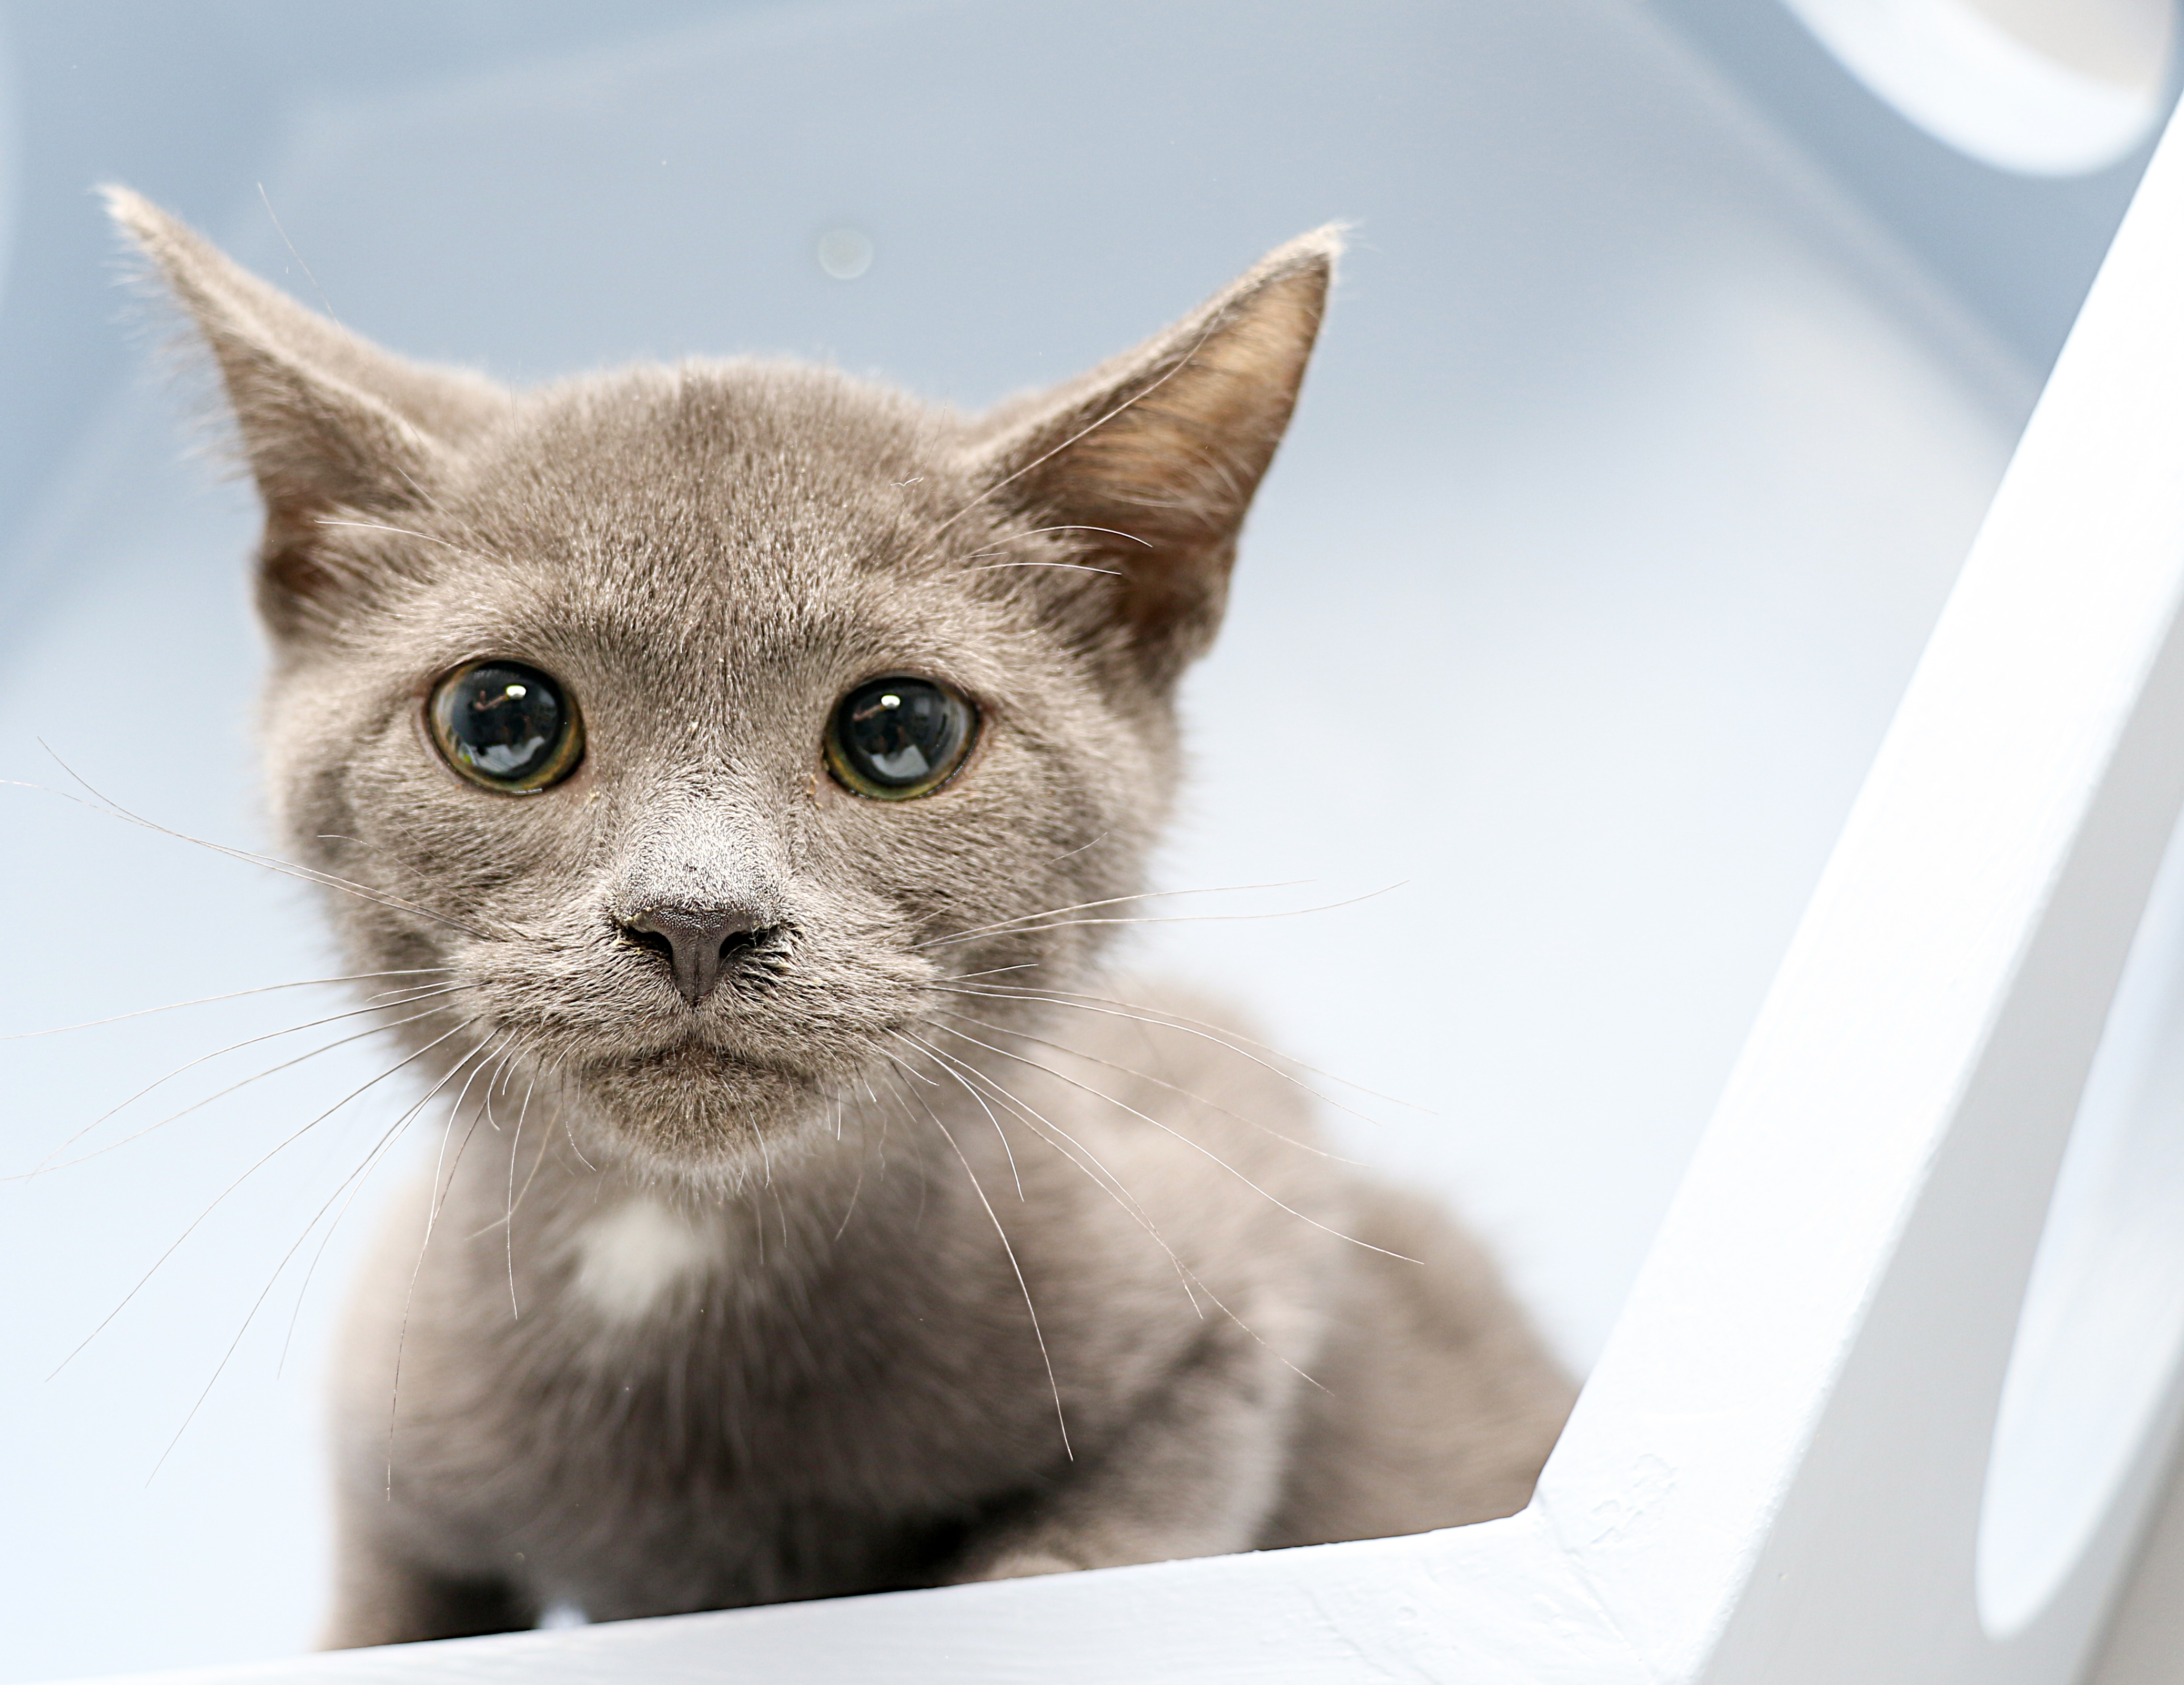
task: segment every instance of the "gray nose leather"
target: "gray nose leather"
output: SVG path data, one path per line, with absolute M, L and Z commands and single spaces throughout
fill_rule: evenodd
M 694 1009 L 711 994 L 735 955 L 764 941 L 767 928 L 759 915 L 746 908 L 722 906 L 686 906 L 670 904 L 646 908 L 621 922 L 623 933 L 638 944 L 660 954 L 669 964 L 677 991 Z

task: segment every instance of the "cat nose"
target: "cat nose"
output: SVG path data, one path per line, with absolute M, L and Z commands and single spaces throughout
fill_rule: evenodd
M 645 908 L 620 923 L 623 934 L 638 945 L 659 954 L 668 960 L 677 989 L 694 1009 L 714 992 L 725 969 L 738 954 L 763 942 L 769 930 L 758 914 L 742 907 L 664 904 Z

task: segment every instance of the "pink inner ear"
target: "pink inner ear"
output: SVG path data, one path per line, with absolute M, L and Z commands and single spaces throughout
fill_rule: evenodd
M 1011 414 L 1006 431 L 982 453 L 997 497 L 1029 506 L 1128 581 L 1123 609 L 1134 636 L 1156 668 L 1170 675 L 1201 650 L 1217 625 L 1238 532 L 1290 418 L 1320 322 L 1339 239 L 1324 230 L 1279 249 L 1222 294 L 1144 346 L 1060 388 L 1022 420 Z

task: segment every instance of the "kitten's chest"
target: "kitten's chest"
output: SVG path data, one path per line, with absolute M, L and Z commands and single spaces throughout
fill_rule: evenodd
M 877 1244 L 811 1247 L 776 1213 L 764 1236 L 731 1226 L 748 1211 L 692 1215 L 640 1193 L 591 1201 L 577 1218 L 503 1249 L 498 1273 L 473 1250 L 441 1285 L 464 1314 L 432 1319 L 432 1356 L 411 1371 L 401 1447 L 485 1552 L 596 1615 L 695 1608 L 920 1582 L 944 1559 L 967 1521 L 1040 1480 L 1063 1455 L 1038 1341 L 1021 1306 L 991 1285 L 981 1248 L 952 1241 L 941 1214 L 912 1233 L 928 1256 L 905 1256 Z

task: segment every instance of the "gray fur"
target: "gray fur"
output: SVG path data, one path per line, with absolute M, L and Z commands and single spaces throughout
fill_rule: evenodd
M 1106 978 L 1099 957 L 1137 893 L 1178 773 L 1173 686 L 1217 626 L 1239 526 L 1290 416 L 1338 249 L 1325 231 L 1286 245 L 1178 326 L 1071 385 L 972 420 L 815 368 L 744 361 L 636 368 L 518 394 L 381 353 L 254 280 L 154 206 L 115 189 L 114 214 L 156 262 L 217 359 L 268 514 L 259 597 L 275 646 L 264 730 L 277 813 L 359 971 L 446 965 L 456 989 L 389 1015 L 449 1132 L 439 1167 L 398 1213 L 358 1293 L 337 1377 L 339 1592 L 326 1642 L 348 1646 L 523 1627 L 555 1600 L 611 1618 L 1395 1533 L 1505 1515 L 1525 1502 L 1570 1394 L 1477 1249 L 1423 1204 L 1366 1182 L 1312 1150 L 1308 1098 L 1199 1004 Z M 439 675 L 489 655 L 538 665 L 580 699 L 588 748 L 567 782 L 518 798 L 465 784 L 435 754 L 421 708 Z M 866 677 L 906 670 L 948 681 L 984 713 L 972 760 L 938 792 L 902 803 L 855 796 L 824 770 L 820 737 L 837 698 Z M 617 921 L 664 898 L 755 909 L 779 937 L 694 1008 Z

